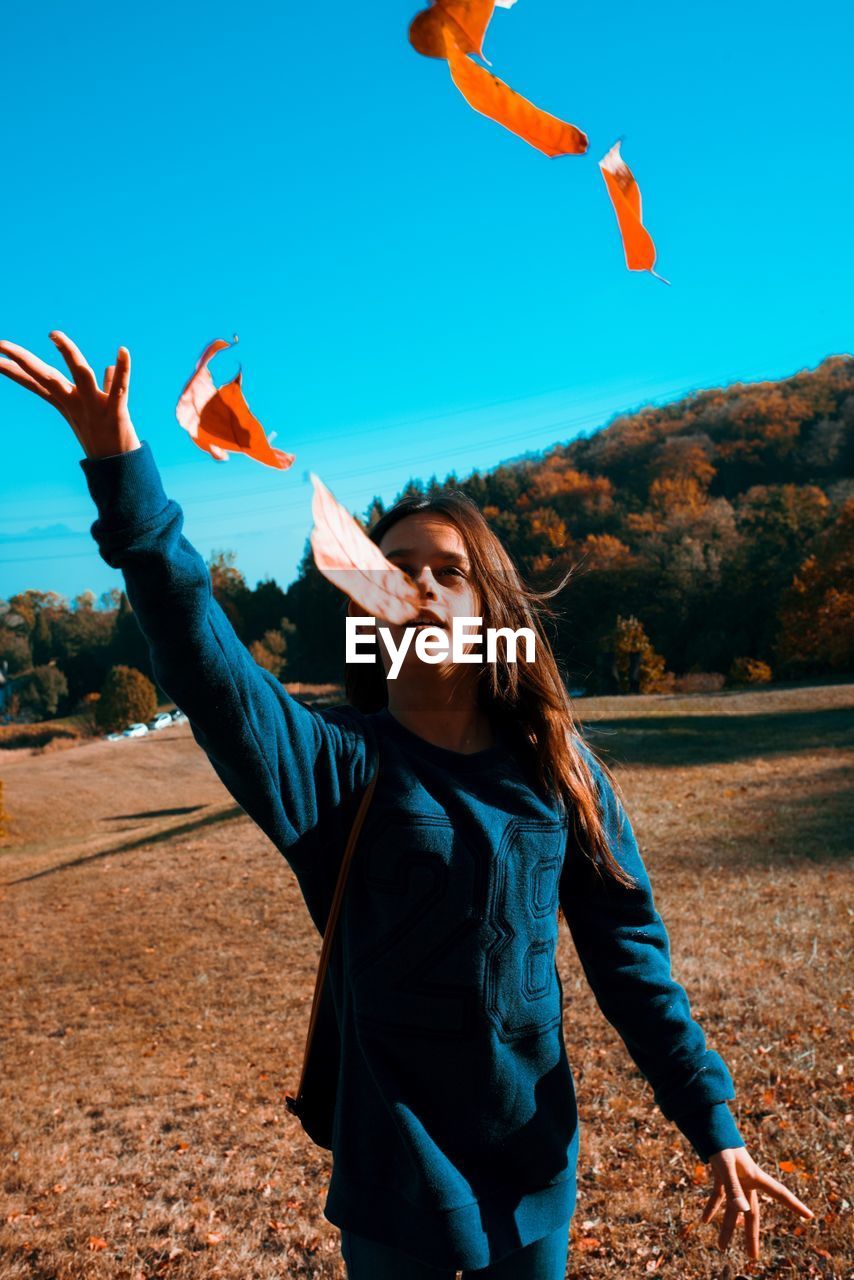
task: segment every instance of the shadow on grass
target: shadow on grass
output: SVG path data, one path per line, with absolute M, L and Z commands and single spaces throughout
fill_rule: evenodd
M 831 708 L 811 711 L 767 713 L 748 715 L 701 715 L 661 716 L 601 720 L 584 724 L 584 734 L 591 747 L 611 764 L 685 767 L 693 764 L 730 763 L 761 757 L 782 756 L 854 745 L 854 710 L 847 708 Z
M 711 833 L 709 851 L 715 862 L 749 864 L 791 862 L 837 863 L 851 856 L 850 832 L 854 829 L 854 790 L 850 758 L 846 754 L 817 761 L 801 775 L 796 758 L 818 751 L 836 751 L 854 744 L 854 709 L 834 708 L 811 711 L 729 716 L 692 715 L 601 721 L 585 726 L 585 736 L 595 751 L 611 766 L 645 766 L 687 768 L 793 757 L 791 785 L 766 791 L 757 772 L 745 786 L 720 790 L 720 803 L 733 811 L 727 826 L 737 834 L 724 840 Z
M 24 883 L 72 869 L 100 859 L 131 851 L 146 845 L 173 839 L 180 836 L 192 833 L 204 827 L 246 816 L 245 811 L 237 804 L 233 806 L 215 813 L 202 816 L 192 821 L 170 826 L 135 838 L 110 847 L 4 883 L 8 886 Z
M 783 806 L 770 805 L 767 800 L 756 808 L 756 818 L 773 839 L 775 852 L 799 861 L 820 864 L 850 859 L 852 848 L 851 833 L 854 829 L 854 788 L 851 783 L 852 771 L 849 762 L 842 761 L 810 774 L 809 786 L 788 794 Z
M 122 820 L 147 819 L 192 813 L 204 808 L 202 804 L 128 813 L 108 815 L 101 820 L 105 822 L 110 822 Z

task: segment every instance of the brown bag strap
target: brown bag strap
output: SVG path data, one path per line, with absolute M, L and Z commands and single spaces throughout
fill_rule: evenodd
M 324 935 L 313 999 L 306 1045 L 297 1096 L 302 1093 L 313 1036 L 318 1015 L 323 985 L 330 957 L 333 935 L 339 915 L 349 868 L 361 828 L 373 796 L 379 772 L 379 757 L 374 773 L 363 795 L 348 838 L 339 872 L 337 883 Z

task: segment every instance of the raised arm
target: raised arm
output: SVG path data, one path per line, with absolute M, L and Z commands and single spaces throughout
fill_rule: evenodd
M 559 899 L 583 968 L 601 1010 L 620 1035 L 635 1064 L 653 1088 L 655 1100 L 665 1116 L 677 1125 L 704 1162 L 721 1150 L 745 1145 L 727 1103 L 736 1096 L 732 1078 L 722 1058 L 707 1046 L 703 1030 L 693 1018 L 685 989 L 672 976 L 670 944 L 665 925 L 655 905 L 651 884 L 629 818 L 593 754 L 586 753 L 598 783 L 610 848 L 617 860 L 637 880 L 637 888 L 627 888 L 597 870 L 585 855 L 568 847 Z
M 213 594 L 210 571 L 199 553 L 183 534 L 183 509 L 167 497 L 149 443 L 143 440 L 138 449 L 105 458 L 79 460 L 99 514 L 91 529 L 103 560 L 123 573 L 130 605 L 149 645 L 156 680 L 188 717 L 194 737 L 234 798 L 302 872 L 300 843 L 318 829 L 322 810 L 339 808 L 367 782 L 367 744 L 355 713 L 313 711 L 291 696 L 274 675 L 254 661 Z
M 149 442 L 137 438 L 125 406 L 130 357 L 122 347 L 116 366 L 108 369 L 103 392 L 74 344 L 60 334 L 55 338 L 74 376 L 74 383 L 15 344 L 0 342 L 1 371 L 51 402 L 70 420 L 87 456 L 79 461 L 99 515 L 91 529 L 104 562 L 122 572 L 134 614 L 148 642 L 156 680 L 187 715 L 194 736 L 230 793 L 284 854 L 295 871 L 315 923 L 322 929 L 348 824 L 374 768 L 375 750 L 365 717 L 348 707 L 316 712 L 289 695 L 276 678 L 254 661 L 213 595 L 209 570 L 198 552 L 182 533 L 183 513 L 178 503 L 166 496 Z

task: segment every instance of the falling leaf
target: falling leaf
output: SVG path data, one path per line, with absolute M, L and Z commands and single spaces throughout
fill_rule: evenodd
M 653 270 L 656 257 L 655 247 L 652 239 L 642 222 L 642 203 L 640 189 L 630 170 L 620 155 L 619 139 L 599 164 L 611 200 L 616 214 L 623 243 L 627 266 L 631 270 L 646 270 L 667 284 L 671 283 Z
M 583 154 L 588 148 L 588 137 L 574 126 L 542 110 L 514 90 L 487 69 L 472 61 L 456 41 L 452 32 L 447 28 L 443 28 L 443 39 L 452 80 L 472 108 L 498 123 L 550 157 L 571 154 Z
M 432 0 L 431 7 L 416 15 L 410 26 L 409 38 L 414 48 L 423 55 L 438 58 L 446 58 L 442 29 L 447 28 L 452 32 L 460 48 L 467 53 L 474 53 L 483 58 L 483 41 L 495 8 L 511 8 L 517 0 Z
M 310 538 L 316 566 L 323 575 L 342 590 L 369 615 L 399 625 L 411 622 L 422 607 L 420 593 L 410 577 L 389 561 L 314 473 L 309 473 L 313 486 L 312 512 L 314 523 Z
M 410 26 L 409 38 L 414 48 L 423 55 L 438 58 L 445 58 L 444 31 L 450 31 L 458 45 L 465 53 L 474 53 L 483 58 L 482 43 L 495 7 L 495 0 L 434 0 L 430 8 L 416 15 Z
M 213 341 L 205 348 L 179 398 L 175 413 L 180 425 L 186 429 L 197 446 L 219 461 L 226 461 L 230 452 L 241 452 L 266 465 L 279 469 L 288 469 L 295 460 L 295 455 L 273 448 L 260 423 L 252 414 L 242 393 L 242 371 L 238 372 L 235 378 L 220 388 L 215 387 L 208 366 L 210 360 L 220 351 L 232 345 L 227 340 L 219 339 Z
M 587 136 L 575 127 L 538 108 L 480 65 L 469 60 L 468 53 L 483 57 L 483 40 L 495 7 L 510 8 L 516 0 L 433 0 L 431 7 L 417 14 L 410 27 L 409 39 L 415 49 L 426 56 L 447 59 L 454 84 L 474 109 L 492 119 L 549 156 L 584 153 L 588 144 Z

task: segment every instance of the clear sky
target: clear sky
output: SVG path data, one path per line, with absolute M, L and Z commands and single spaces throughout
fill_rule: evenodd
M 285 2 L 108 4 L 30 1 L 4 11 L 0 41 L 0 115 L 4 125 L 0 335 L 61 364 L 47 332 L 66 330 L 100 374 L 122 343 L 132 352 L 131 411 L 139 435 L 151 443 L 168 491 L 186 510 L 185 532 L 202 553 L 231 549 L 252 587 L 263 576 L 291 582 L 311 526 L 309 469 L 360 514 L 376 493 L 389 502 L 410 476 L 460 474 L 590 431 L 619 411 L 709 385 L 789 374 L 852 347 L 852 9 L 847 0 L 816 0 L 807 7 L 767 0 L 722 0 L 714 6 L 526 0 L 495 14 L 485 45 L 495 71 L 534 101 L 587 131 L 589 154 L 551 160 L 470 109 L 450 82 L 445 63 L 417 56 L 406 37 L 418 0 Z M 0 597 L 29 587 L 72 595 L 121 585 L 121 575 L 101 561 L 89 530 L 95 513 L 78 461 L 81 450 L 66 420 L 30 393 L 0 377 Z M 292 469 L 281 473 L 238 455 L 220 464 L 196 448 L 173 416 L 178 394 L 206 341 L 236 332 L 241 342 L 211 365 L 217 383 L 243 368 L 245 395 L 277 446 L 298 454 Z M 672 287 L 628 270 L 597 162 L 618 137 L 643 192 L 645 219 Z

